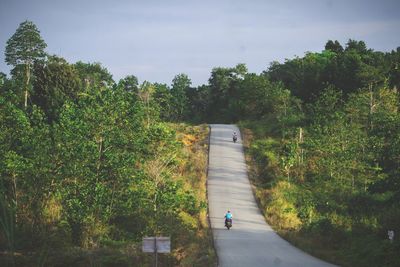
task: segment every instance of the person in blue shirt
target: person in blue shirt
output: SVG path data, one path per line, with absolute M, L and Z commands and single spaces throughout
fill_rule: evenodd
M 227 221 L 231 221 L 232 224 L 232 218 L 233 216 L 231 212 L 230 211 L 229 209 L 225 215 L 225 223 L 226 225 Z

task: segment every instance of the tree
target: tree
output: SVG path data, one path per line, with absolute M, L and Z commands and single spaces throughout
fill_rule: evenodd
M 286 60 L 284 64 L 281 64 L 274 62 L 265 74 L 273 81 L 280 81 L 284 83 L 285 87 L 290 89 L 293 95 L 300 98 L 304 101 L 310 102 L 318 96 L 326 86 L 327 84 L 332 82 L 332 74 L 327 70 L 332 69 L 332 65 L 337 55 L 336 53 L 330 50 L 326 50 L 321 53 L 308 53 L 302 58 L 297 57 L 290 60 Z
M 389 72 L 389 83 L 392 87 L 397 89 L 400 88 L 400 47 L 397 47 L 396 51 L 393 50 L 390 54 L 391 60 L 391 68 Z
M 149 128 L 153 118 L 156 111 L 153 104 L 153 99 L 155 91 L 155 86 L 149 82 L 145 81 L 146 82 L 143 82 L 138 91 L 139 104 L 143 105 L 146 115 L 146 127 Z
M 179 74 L 174 77 L 174 78 L 172 82 L 172 87 L 171 91 L 172 99 L 172 103 L 175 109 L 174 108 L 175 111 L 173 115 L 175 121 L 179 121 L 182 120 L 186 113 L 188 108 L 188 100 L 186 95 L 186 91 L 187 91 L 191 84 L 191 80 L 189 78 L 186 74 Z
M 239 94 L 239 110 L 240 118 L 252 118 L 254 119 L 259 118 L 264 115 L 270 111 L 269 96 L 271 85 L 268 79 L 264 76 L 260 76 L 252 73 L 246 75 L 244 80 L 240 83 Z
M 4 83 L 6 82 L 7 78 L 6 74 L 5 74 L 2 72 L 0 72 L 0 88 L 3 87 Z
M 190 121 L 199 123 L 200 122 L 205 122 L 207 119 L 207 114 L 208 108 L 210 101 L 210 90 L 209 86 L 203 85 L 196 88 L 190 87 L 187 92 L 188 102 L 188 110 L 187 117 Z
M 173 119 L 173 114 L 174 116 L 177 111 L 172 106 L 172 97 L 170 88 L 165 84 L 154 83 L 154 89 L 155 87 L 154 96 L 154 105 L 156 105 L 160 113 L 160 118 L 164 121 L 169 121 Z
M 232 121 L 237 120 L 237 113 L 239 92 L 238 90 L 239 84 L 244 78 L 247 71 L 247 67 L 243 64 L 238 64 L 233 68 L 215 68 L 212 70 L 210 79 L 209 80 L 210 94 L 209 113 L 208 111 L 209 120 L 214 121 Z
M 74 66 L 69 64 L 62 58 L 56 56 L 52 56 L 43 64 L 36 64 L 34 68 L 35 81 L 33 83 L 32 102 L 40 107 L 47 116 L 48 121 L 52 122 L 57 119 L 61 108 L 66 100 L 76 101 L 78 97 L 78 93 L 82 90 L 81 81 L 78 73 Z
M 357 51 L 359 54 L 363 54 L 368 52 L 366 45 L 364 41 L 358 41 L 351 39 L 349 39 L 346 45 L 346 51 L 353 50 Z
M 129 75 L 119 81 L 118 83 L 118 87 L 122 88 L 126 91 L 128 92 L 137 93 L 138 91 L 138 80 L 136 76 L 132 75 Z
M 26 21 L 21 23 L 18 28 L 14 34 L 7 42 L 5 53 L 5 60 L 7 64 L 16 67 L 22 65 L 24 66 L 24 75 L 25 73 L 24 82 L 25 80 L 24 87 L 24 106 L 26 109 L 28 99 L 29 89 L 31 77 L 31 71 L 32 67 L 35 62 L 45 58 L 46 55 L 44 51 L 47 45 L 46 44 L 41 37 L 39 31 L 34 23 L 30 21 Z
M 329 50 L 336 53 L 341 53 L 343 52 L 343 48 L 340 43 L 336 40 L 335 41 L 329 40 L 328 41 L 325 46 L 325 50 Z
M 63 216 L 70 225 L 73 242 L 79 245 L 87 244 L 89 240 L 84 240 L 82 235 L 86 228 L 91 226 L 94 221 L 97 225 L 107 224 L 109 219 L 120 211 L 127 212 L 121 207 L 129 197 L 130 186 L 138 171 L 139 161 L 143 158 L 141 151 L 146 150 L 146 135 L 144 131 L 143 120 L 144 113 L 138 105 L 132 105 L 134 96 L 121 89 L 113 90 L 108 89 L 95 91 L 91 94 L 86 94 L 79 99 L 77 104 L 68 101 L 62 108 L 59 121 L 55 125 L 55 160 L 57 164 L 58 193 L 61 197 L 63 209 Z M 86 238 L 97 240 L 96 233 Z
M 115 83 L 111 75 L 106 68 L 102 67 L 101 63 L 84 63 L 80 61 L 73 66 L 77 69 L 83 84 L 85 85 L 85 90 L 87 91 L 95 89 L 109 87 L 107 88 L 112 88 Z

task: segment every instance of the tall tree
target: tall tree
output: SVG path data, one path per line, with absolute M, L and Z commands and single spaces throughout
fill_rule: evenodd
M 171 106 L 172 102 L 172 97 L 170 88 L 165 84 L 154 83 L 154 87 L 155 91 L 154 92 L 154 105 L 156 105 L 160 113 L 160 118 L 165 121 L 168 121 L 173 119 L 173 115 L 175 115 L 176 110 Z
M 133 75 L 129 75 L 119 81 L 117 86 L 124 89 L 125 91 L 133 93 L 137 93 L 139 88 L 138 81 L 137 77 Z
M 346 45 L 346 51 L 353 50 L 357 51 L 360 54 L 367 53 L 368 51 L 368 50 L 364 41 L 358 41 L 351 39 L 349 39 Z
M 24 106 L 26 109 L 28 99 L 30 82 L 31 78 L 31 70 L 34 63 L 36 61 L 43 59 L 46 55 L 44 51 L 47 45 L 41 37 L 38 29 L 34 23 L 30 21 L 25 21 L 20 24 L 18 28 L 14 34 L 7 42 L 5 53 L 5 60 L 7 64 L 16 67 L 22 65 L 24 68 L 24 75 L 25 73 L 24 82 Z
M 43 64 L 35 64 L 34 68 L 34 72 L 35 79 L 33 83 L 32 102 L 40 107 L 46 115 L 49 122 L 52 122 L 58 118 L 59 111 L 66 100 L 76 101 L 79 93 L 81 90 L 81 81 L 78 73 L 74 66 L 69 64 L 62 58 L 56 56 L 52 56 Z
M 325 46 L 325 50 L 331 50 L 333 52 L 338 53 L 342 53 L 344 49 L 343 48 L 340 43 L 336 40 L 335 41 L 329 40 L 328 41 Z
M 187 91 L 191 84 L 191 80 L 189 78 L 186 74 L 179 74 L 174 77 L 174 78 L 172 82 L 172 90 L 171 88 L 172 101 L 175 108 L 175 111 L 173 115 L 174 116 L 174 120 L 178 121 L 182 120 L 187 110 L 188 106 L 188 100 L 186 95 L 186 91 Z
M 6 74 L 5 74 L 2 72 L 0 72 L 0 86 L 1 88 L 4 84 L 7 78 Z
M 247 71 L 247 67 L 243 64 L 238 64 L 233 68 L 214 68 L 211 73 L 211 77 L 209 79 L 210 92 L 209 115 L 209 120 L 214 121 L 233 121 L 237 120 L 237 116 L 236 112 L 238 105 L 237 101 L 239 94 L 238 92 L 239 82 L 243 80 Z
M 105 87 L 112 88 L 115 83 L 111 75 L 106 68 L 104 68 L 101 64 L 97 62 L 93 63 L 86 63 L 79 61 L 74 66 L 78 72 L 82 81 L 85 86 L 85 91 L 93 91 L 94 89 L 105 88 Z

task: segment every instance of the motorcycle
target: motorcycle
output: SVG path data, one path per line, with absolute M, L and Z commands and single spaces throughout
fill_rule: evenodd
M 229 231 L 232 226 L 232 219 L 226 219 L 225 222 L 225 228 L 226 226 Z
M 237 140 L 237 136 L 233 136 L 233 141 L 235 144 Z

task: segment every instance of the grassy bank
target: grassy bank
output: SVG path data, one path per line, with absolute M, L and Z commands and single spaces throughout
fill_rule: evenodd
M 206 187 L 208 156 L 208 140 L 209 130 L 208 125 L 192 126 L 184 124 L 174 124 L 178 134 L 178 140 L 184 144 L 182 151 L 183 158 L 179 170 L 181 177 L 185 177 L 184 181 L 185 187 L 189 190 L 193 190 L 197 200 L 201 202 L 201 209 L 197 216 L 194 218 L 185 214 L 181 215 L 184 222 L 188 225 L 190 230 L 180 233 L 183 242 L 180 248 L 176 248 L 176 257 L 180 259 L 179 266 L 216 266 L 216 255 L 213 246 L 213 242 L 207 214 L 207 202 Z
M 400 266 L 399 258 L 400 244 L 396 240 L 392 243 L 388 240 L 386 231 L 388 223 L 396 221 L 398 210 L 394 207 L 383 207 L 385 196 L 376 194 L 368 196 L 338 188 L 326 183 L 309 182 L 312 178 L 310 168 L 313 168 L 313 159 L 305 158 L 307 164 L 301 165 L 293 162 L 288 172 L 287 163 L 287 144 L 294 140 L 289 137 L 284 137 L 274 134 L 270 124 L 257 122 L 240 122 L 243 137 L 250 177 L 255 191 L 256 197 L 268 223 L 284 238 L 301 249 L 317 257 L 342 266 Z

